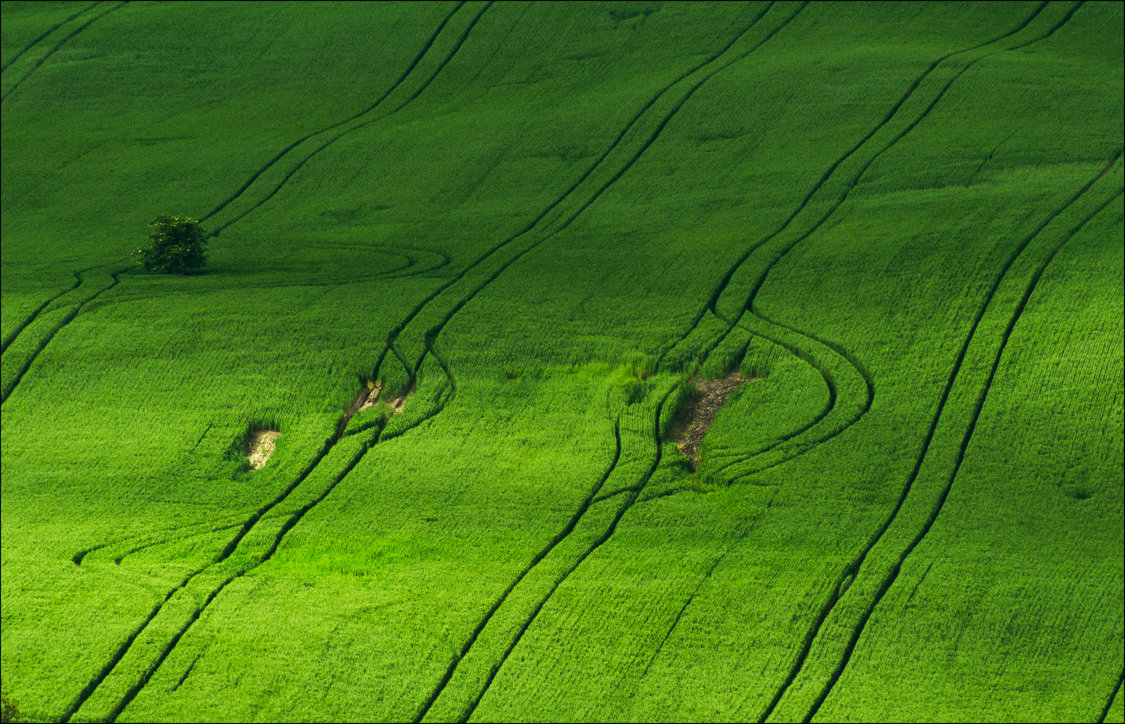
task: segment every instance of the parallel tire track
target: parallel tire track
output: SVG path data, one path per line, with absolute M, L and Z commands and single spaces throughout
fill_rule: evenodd
M 271 168 L 287 154 L 305 141 L 317 135 L 324 133 L 356 119 L 374 110 L 395 90 L 401 85 L 431 48 L 443 29 L 457 11 L 466 3 L 462 0 L 453 7 L 424 44 L 413 60 L 399 77 L 377 100 L 361 111 L 347 118 L 302 136 L 284 148 L 265 164 L 254 172 L 241 187 L 201 218 L 201 222 L 208 220 L 242 195 L 260 176 Z
M 771 31 L 749 50 L 711 71 L 688 89 L 684 95 L 670 110 L 640 147 L 610 179 L 603 184 L 572 214 L 556 228 L 537 241 L 532 243 L 503 263 L 483 282 L 467 296 L 462 298 L 435 327 L 431 328 L 427 334 L 436 337 L 459 311 L 510 266 L 524 256 L 564 230 L 583 213 L 609 188 L 621 178 L 652 145 L 675 115 L 701 86 L 720 72 L 749 56 L 791 22 L 807 6 L 807 1 Z M 717 54 L 697 68 L 698 69 L 712 62 L 733 46 L 736 41 L 748 32 L 769 9 L 772 4 L 756 17 L 754 21 Z M 654 97 L 641 113 L 653 104 L 672 85 L 669 85 Z M 500 245 L 502 246 L 525 233 L 521 232 Z M 558 205 L 566 197 L 565 193 L 551 208 Z
M 1022 48 L 1049 37 L 1066 23 L 1083 3 L 1079 2 L 1073 5 L 1067 13 L 1043 34 L 1011 47 L 991 51 L 969 61 L 949 79 L 921 114 L 910 123 L 864 164 L 840 197 L 812 227 L 775 255 L 756 281 L 744 307 L 751 314 L 764 322 L 782 327 L 827 346 L 849 362 L 863 378 L 866 389 L 866 399 L 860 411 L 847 422 L 801 451 L 805 452 L 839 435 L 862 418 L 872 408 L 875 392 L 873 378 L 854 355 L 842 346 L 811 333 L 769 318 L 756 307 L 755 301 L 770 272 L 794 247 L 817 231 L 844 202 L 873 163 L 907 135 L 926 118 L 954 83 L 975 64 L 993 55 Z M 884 121 L 840 160 L 841 161 L 860 147 L 894 116 L 900 106 L 920 85 L 924 78 L 944 60 L 954 55 L 982 48 L 1012 36 L 1027 27 L 1041 12 L 1048 3 L 1042 3 L 1017 27 L 995 38 L 967 49 L 950 53 L 934 61 L 893 108 Z M 779 463 L 775 463 L 739 476 L 739 480 L 761 472 Z M 803 203 L 808 203 L 809 195 Z
M 499 661 L 493 665 L 482 689 L 458 721 L 465 722 L 470 718 L 489 689 L 496 676 L 538 615 L 560 586 L 595 552 L 607 541 L 611 538 L 623 516 L 632 506 L 659 466 L 663 451 L 663 443 L 660 432 L 660 421 L 664 405 L 676 388 L 674 385 L 663 397 L 656 406 L 653 431 L 656 451 L 652 462 L 627 500 L 616 512 L 613 519 L 607 528 L 554 583 L 534 608 L 502 655 Z M 415 721 L 420 721 L 425 712 L 420 712 Z
M 277 184 L 262 198 L 244 211 L 228 221 L 214 228 L 211 232 L 210 236 L 218 236 L 221 231 L 240 220 L 266 203 L 311 159 L 345 136 L 369 125 L 399 112 L 419 96 L 441 72 L 458 52 L 480 19 L 493 4 L 491 1 L 486 3 L 466 27 L 457 41 L 440 64 L 415 92 L 395 109 L 384 115 L 374 117 L 343 131 L 326 141 L 295 164 Z M 428 49 L 445 23 L 443 22 L 426 47 L 398 82 L 389 90 L 365 113 L 375 109 L 398 85 L 410 72 Z M 331 129 L 341 124 L 334 124 Z
M 935 434 L 940 419 L 976 331 L 1005 275 L 1032 240 L 1057 216 L 1081 197 L 1101 175 L 1094 178 L 1056 210 L 1018 244 L 994 280 L 975 316 L 969 332 L 964 341 L 947 380 L 934 415 L 911 473 L 890 514 L 856 558 L 844 569 L 832 590 L 837 592 L 826 601 L 811 629 L 803 641 L 801 650 L 787 678 L 758 720 L 763 722 L 773 711 L 790 685 L 795 681 L 811 649 L 813 642 L 836 603 L 842 596 L 842 588 L 846 580 L 857 574 L 867 556 L 887 531 L 900 511 L 921 469 L 923 461 Z M 1120 152 L 1106 168 L 1107 171 L 1120 157 Z
M 704 83 L 719 72 L 750 55 L 789 23 L 804 8 L 804 3 L 749 50 L 715 69 L 696 82 L 670 110 L 649 137 L 625 164 L 556 229 L 516 254 L 501 265 L 483 282 L 467 296 L 462 298 L 445 316 L 439 324 L 427 331 L 424 339 L 433 340 L 458 311 L 513 263 L 566 228 L 580 215 L 607 189 L 620 178 L 653 143 L 677 112 Z M 542 600 L 500 661 L 491 671 L 484 688 L 470 707 L 463 720 L 467 719 L 480 701 L 495 675 L 521 637 L 523 632 L 556 589 L 585 559 L 592 552 L 609 538 L 621 517 L 633 504 L 655 469 L 660 457 L 659 430 L 659 416 L 664 404 L 662 399 L 657 408 L 656 434 L 658 453 L 656 462 L 630 496 L 629 500 L 619 511 L 608 531 L 559 579 Z M 503 242 L 485 255 L 489 255 L 532 228 L 586 179 L 640 118 L 664 93 L 681 80 L 715 60 L 732 47 L 737 40 L 747 33 L 770 8 L 772 4 L 766 7 L 751 23 L 720 51 L 703 63 L 682 75 L 656 94 L 629 123 L 614 142 L 579 180 L 523 231 Z M 420 721 L 434 704 L 455 672 L 457 666 L 499 606 L 501 600 L 489 612 L 473 633 L 460 655 L 454 658 L 438 686 L 420 709 L 414 721 Z M 505 599 L 510 592 L 531 569 L 529 566 L 500 598 Z M 585 511 L 583 508 L 568 526 L 566 534 L 577 524 Z
M 957 477 L 1007 344 L 1011 335 L 1046 268 L 1061 250 L 1077 232 L 1112 202 L 1123 197 L 1120 189 L 1073 227 L 1064 235 L 1063 239 L 1041 263 L 1026 286 L 1024 293 L 1005 329 L 986 381 L 978 395 L 969 424 L 962 438 L 955 463 L 936 505 L 932 509 L 924 525 L 900 556 L 884 579 L 877 593 L 854 629 L 843 656 L 826 686 L 818 696 L 804 720 L 808 722 L 815 716 L 832 690 L 850 661 L 856 645 L 870 617 L 896 580 L 905 561 L 931 529 L 940 514 Z
M 83 281 L 81 275 L 96 268 L 92 266 L 81 269 L 73 273 L 75 280 L 72 285 L 50 297 L 40 305 L 11 332 L 0 344 L 0 355 L 7 349 L 23 331 L 27 327 L 32 323 L 45 308 L 58 299 L 79 287 Z
M 7 62 L 0 66 L 0 72 L 7 70 L 12 64 L 56 30 L 99 4 L 99 2 L 94 2 L 87 6 L 82 8 L 70 16 L 49 28 L 19 51 Z
M 428 713 L 453 676 L 459 663 L 468 653 L 488 623 L 518 585 L 555 547 L 571 534 L 592 504 L 599 502 L 596 497 L 617 466 L 621 453 L 620 417 L 614 423 L 615 452 L 608 466 L 562 530 L 539 551 L 501 594 L 478 623 L 449 665 L 445 673 L 415 716 L 414 721 L 418 722 Z
M 797 217 L 840 166 L 858 151 L 896 116 L 903 105 L 914 93 L 929 74 L 950 57 L 982 48 L 1012 36 L 1027 27 L 1042 11 L 1048 3 L 1044 0 L 1019 25 L 1003 34 L 971 47 L 949 52 L 933 61 L 915 80 L 878 123 L 862 138 L 829 166 L 789 216 L 774 230 L 748 248 L 725 273 L 687 330 L 661 353 L 658 359 L 658 367 L 669 352 L 685 341 L 698 326 L 708 310 L 721 318 L 717 308 L 718 302 L 736 273 L 755 251 L 784 231 Z M 843 202 L 872 162 L 910 131 L 932 108 L 957 76 L 955 76 L 919 118 L 873 157 L 858 173 L 837 203 L 810 229 L 773 258 L 756 282 L 743 307 L 761 321 L 788 329 L 798 335 L 814 340 L 827 347 L 849 363 L 864 380 L 867 398 L 858 414 L 845 424 L 801 450 L 800 454 L 840 434 L 866 414 L 873 404 L 875 392 L 873 379 L 856 357 L 843 347 L 792 326 L 779 323 L 762 315 L 754 309 L 754 301 L 767 276 L 774 266 L 800 242 L 815 232 Z M 797 432 L 804 433 L 829 415 L 836 402 L 835 386 L 831 385 L 833 391 L 828 409 L 822 411 L 811 424 Z M 774 449 L 775 445 L 751 453 L 724 465 L 723 469 L 739 462 L 744 462 Z M 743 479 L 796 457 L 792 455 L 782 460 L 754 470 L 738 477 Z M 728 321 L 728 334 L 732 331 L 738 319 Z M 824 368 L 814 365 L 827 383 Z M 788 435 L 780 443 L 793 439 L 796 435 Z M 807 361 L 812 357 L 806 352 L 801 357 Z
M 219 205 L 203 218 L 205 221 L 238 197 L 263 173 L 287 153 L 302 142 L 313 136 L 345 123 L 370 111 L 376 107 L 394 90 L 400 85 L 430 48 L 437 37 L 453 15 L 465 3 L 462 1 L 454 7 L 431 36 L 423 48 L 396 82 L 373 104 L 368 108 L 353 116 L 302 138 L 290 145 L 259 170 L 233 195 Z M 96 20 L 124 6 L 127 2 L 123 2 L 96 16 L 68 35 L 61 41 L 35 65 L 32 69 L 17 85 L 22 82 L 53 53 L 67 41 L 83 30 Z M 32 357 L 18 374 L 14 383 L 4 390 L 0 398 L 0 405 L 9 396 L 30 365 L 47 344 L 43 343 L 33 354 Z M 418 96 L 440 71 L 452 56 L 452 52 L 445 60 L 439 68 L 414 95 L 396 110 L 401 110 L 405 105 Z M 492 3 L 487 3 L 471 24 L 456 46 L 453 52 L 460 48 L 461 44 L 480 16 Z M 63 325 L 73 320 L 85 305 L 84 302 L 71 314 L 65 319 Z M 39 309 L 17 330 L 16 334 L 32 321 L 42 308 Z M 60 328 L 56 328 L 47 338 L 48 343 Z M 4 349 L 16 337 L 12 336 L 10 340 L 6 340 Z M 111 286 L 116 286 L 118 280 L 114 275 L 114 282 Z M 16 89 L 14 85 L 4 97 Z M 286 178 L 286 181 L 296 170 L 295 168 Z M 444 267 L 444 263 L 431 268 Z M 230 221 L 221 228 L 228 226 L 234 221 Z M 211 235 L 218 234 L 216 229 Z M 308 160 L 306 157 L 301 163 Z M 258 204 L 264 203 L 268 198 Z M 276 187 L 271 194 L 276 192 Z M 324 146 L 317 150 L 323 150 Z M 127 270 L 121 270 L 116 274 Z M 99 292 L 97 296 L 103 292 Z
M 912 470 L 892 510 L 876 532 L 860 552 L 844 569 L 832 589 L 834 593 L 825 602 L 804 639 L 799 653 L 787 677 L 759 718 L 762 722 L 770 716 L 803 667 L 814 641 L 835 605 L 843 596 L 845 582 L 857 574 L 867 556 L 890 528 L 906 500 L 920 471 L 950 395 L 977 329 L 1009 269 L 1035 237 L 1052 221 L 1082 196 L 1098 180 L 1096 176 L 1047 217 L 1015 247 L 993 280 L 963 342 L 944 387 L 935 412 Z M 1116 163 L 1120 152 L 1109 165 Z
M 383 428 L 378 429 L 367 443 L 363 445 L 320 495 L 291 514 L 275 535 L 272 545 L 256 562 L 232 575 L 210 593 L 163 649 L 155 661 L 129 690 L 110 715 L 109 720 L 114 721 L 148 683 L 180 641 L 223 590 L 235 580 L 255 570 L 273 557 L 286 535 L 299 523 L 304 516 L 327 497 L 359 463 L 371 448 L 380 441 L 396 437 L 420 425 L 440 413 L 455 392 L 456 385 L 445 364 L 434 351 L 430 350 L 438 364 L 446 375 L 451 392 L 436 408 L 395 435 L 382 436 Z M 199 571 L 190 575 L 180 587 L 184 587 Z M 170 593 L 164 602 L 172 598 Z M 152 615 L 145 624 L 152 620 Z
M 705 61 L 678 76 L 650 98 L 622 128 L 614 139 L 592 164 L 559 196 L 534 218 L 517 232 L 490 248 L 445 283 L 419 302 L 406 316 L 403 321 L 388 333 L 387 346 L 375 364 L 376 375 L 381 367 L 385 355 L 406 327 L 439 295 L 462 279 L 472 270 L 511 243 L 530 232 L 556 208 L 565 201 L 600 167 L 602 163 L 621 143 L 630 130 L 637 124 L 645 113 L 669 90 L 678 83 L 716 59 L 732 47 L 737 40 L 750 31 L 772 6 L 772 2 L 723 48 Z
M 144 671 L 139 681 L 130 687 L 122 701 L 117 704 L 108 719 L 113 721 L 147 684 L 181 639 L 228 584 L 263 564 L 275 553 L 284 537 L 314 505 L 324 499 L 380 438 L 382 431 L 381 427 L 317 499 L 294 512 L 275 536 L 273 544 L 255 563 L 229 577 L 206 597 L 202 605 L 198 606 L 189 619 L 161 650 L 155 662 Z M 119 647 L 109 661 L 79 694 L 60 720 L 65 723 L 77 712 L 128 653 L 132 645 L 175 594 L 186 588 L 198 575 L 229 558 L 254 524 L 242 524 L 240 532 L 213 561 L 190 573 L 161 600 L 156 604 L 151 612 Z M 335 441 L 334 437 L 322 450 L 311 464 L 304 469 L 298 479 L 269 504 L 260 509 L 251 519 L 255 524 L 270 509 L 285 499 L 328 453 Z M 400 435 L 421 424 L 442 410 L 448 398 L 431 413 L 395 435 Z M 451 387 L 455 384 L 450 376 Z
M 96 21 L 117 10 L 127 4 L 127 2 L 122 2 L 95 16 L 64 37 L 36 62 L 27 73 L 12 85 L 0 98 L 0 102 L 6 99 L 36 71 L 49 58 L 65 44 L 84 30 Z
M 830 165 L 804 197 L 792 213 L 772 232 L 753 244 L 743 253 L 720 279 L 707 301 L 697 314 L 686 332 L 661 353 L 658 360 L 658 365 L 671 350 L 689 336 L 698 325 L 708 310 L 717 314 L 717 304 L 736 272 L 748 259 L 753 252 L 785 230 L 804 209 L 815 195 L 824 185 L 840 165 L 853 155 L 880 130 L 887 125 L 930 73 L 943 61 L 953 56 L 981 48 L 1004 39 L 1018 32 L 1031 23 L 1048 4 L 1048 0 L 1043 0 L 1029 17 L 1013 30 L 977 45 L 948 53 L 934 60 L 891 107 L 883 118 L 860 140 Z
M 1125 669 L 1118 678 L 1116 683 L 1097 720 L 1098 724 L 1104 723 L 1112 706 L 1114 701 L 1120 696 L 1125 682 Z
M 114 287 L 119 283 L 121 275 L 130 268 L 124 268 L 110 273 L 112 282 L 80 303 L 61 320 L 40 342 L 32 354 L 21 367 L 16 375 L 0 394 L 0 404 L 7 400 L 17 387 L 25 374 L 53 338 L 65 327 L 91 302 Z

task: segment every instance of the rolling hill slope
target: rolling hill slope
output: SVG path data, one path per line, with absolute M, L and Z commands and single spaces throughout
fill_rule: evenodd
M 2 544 L 3 684 L 29 719 L 48 721 L 257 720 L 977 720 L 1122 721 L 1125 621 L 1123 105 L 1123 7 L 1116 3 L 492 3 L 4 3 L 2 42 Z M 208 273 L 190 278 L 142 274 L 129 257 L 159 213 L 195 216 L 210 232 Z M 670 433 L 698 378 L 745 375 L 703 439 L 698 466 L 677 450 Z M 246 468 L 248 434 L 279 430 L 276 452 L 259 471 Z M 374 382 L 401 412 L 353 411 Z

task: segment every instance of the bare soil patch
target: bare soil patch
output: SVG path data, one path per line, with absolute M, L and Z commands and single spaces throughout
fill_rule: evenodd
M 277 439 L 281 433 L 275 430 L 260 430 L 251 433 L 247 441 L 246 453 L 249 469 L 256 470 L 262 468 L 274 451 Z
M 680 451 L 691 460 L 693 468 L 698 465 L 700 444 L 718 413 L 733 391 L 744 383 L 758 380 L 758 377 L 743 377 L 736 371 L 723 378 L 713 380 L 695 379 L 696 392 L 684 405 L 672 427 L 670 437 Z
M 353 402 L 345 412 L 338 429 L 338 434 L 342 434 L 352 417 L 358 413 L 374 406 L 379 403 L 379 399 L 385 388 L 385 381 L 368 381 L 361 388 L 359 393 Z M 391 417 L 401 412 L 406 403 L 413 393 L 413 388 L 411 387 L 395 398 L 386 402 L 390 409 Z

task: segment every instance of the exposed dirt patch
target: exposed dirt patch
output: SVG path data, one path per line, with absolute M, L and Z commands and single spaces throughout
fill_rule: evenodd
M 256 470 L 261 469 L 274 451 L 277 439 L 281 433 L 275 430 L 259 430 L 251 433 L 247 441 L 246 453 L 249 469 Z
M 379 404 L 381 394 L 385 388 L 385 381 L 368 381 L 361 388 L 359 393 L 353 402 L 345 412 L 338 429 L 338 434 L 342 435 L 353 416 L 362 411 Z M 394 399 L 386 402 L 390 410 L 390 417 L 400 413 L 413 392 L 413 386 Z
M 694 380 L 697 391 L 684 405 L 671 430 L 670 437 L 680 451 L 691 460 L 693 468 L 699 463 L 699 449 L 702 440 L 711 426 L 719 411 L 726 402 L 733 390 L 747 382 L 757 381 L 760 377 L 742 377 L 737 371 L 723 378 L 714 380 Z

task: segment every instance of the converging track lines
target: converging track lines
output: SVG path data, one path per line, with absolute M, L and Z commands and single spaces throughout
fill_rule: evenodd
M 0 72 L 8 69 L 12 64 L 56 30 L 99 4 L 99 2 L 94 2 L 78 10 L 70 16 L 49 28 L 19 51 L 16 54 L 0 67 Z
M 33 64 L 31 68 L 0 97 L 0 102 L 4 101 L 41 66 L 64 45 L 96 21 L 123 7 L 128 2 L 121 2 L 93 17 L 65 36 Z M 77 17 L 80 13 L 71 18 Z
M 823 339 L 814 334 L 774 320 L 764 315 L 755 305 L 757 296 L 769 275 L 776 265 L 800 243 L 817 231 L 841 206 L 873 163 L 914 129 L 933 109 L 956 80 L 975 63 L 1001 50 L 975 57 L 949 79 L 923 111 L 866 162 L 852 178 L 843 192 L 811 227 L 774 255 L 757 278 L 742 308 L 761 321 L 786 329 L 826 347 L 845 361 L 862 377 L 867 395 L 860 409 L 846 422 L 801 450 L 805 452 L 835 437 L 857 422 L 871 409 L 876 393 L 873 379 L 856 357 L 839 344 Z M 903 105 L 921 85 L 925 78 L 947 59 L 960 54 L 987 47 L 1014 35 L 1030 25 L 1046 6 L 1044 1 L 1016 27 L 983 43 L 943 55 L 930 64 L 871 131 L 830 166 L 789 217 L 775 230 L 749 248 L 724 275 L 708 302 L 681 341 L 687 338 L 707 309 L 716 310 L 718 301 L 736 272 L 748 259 L 753 252 L 787 228 L 842 163 L 858 151 L 896 116 Z M 791 456 L 735 477 L 736 481 L 761 472 L 795 456 Z M 1074 6 L 1067 15 L 1038 40 L 1047 37 L 1064 24 L 1078 7 Z M 747 461 L 766 450 L 743 456 L 723 465 L 724 469 L 734 464 Z M 1034 40 L 1008 49 L 1024 47 Z
M 880 527 L 856 557 L 843 570 L 833 590 L 834 594 L 827 599 L 805 638 L 800 651 L 788 676 L 758 720 L 763 721 L 768 718 L 799 674 L 819 633 L 836 604 L 844 595 L 843 585 L 845 581 L 858 575 L 868 555 L 888 531 L 905 503 L 922 467 L 952 391 L 977 330 L 997 291 L 1012 266 L 1032 241 L 1060 214 L 1070 207 L 1094 185 L 1100 174 L 1092 179 L 1051 214 L 1017 244 L 993 280 L 983 303 L 978 309 L 945 384 L 936 410 L 912 470 L 894 506 Z M 845 666 L 850 653 L 846 652 L 844 659 L 823 691 L 806 719 L 814 715 Z M 1022 311 L 1022 303 L 1012 315 L 1000 348 L 996 356 L 997 364 L 1007 337 Z M 1030 296 L 1041 270 L 1032 280 L 1025 295 Z M 1122 154 L 1118 153 L 1108 166 L 1115 164 Z M 987 394 L 987 383 L 979 400 L 983 406 L 983 395 Z M 890 577 L 892 581 L 897 572 L 897 566 Z M 860 625 L 854 637 L 857 641 Z M 1069 234 L 1059 246 L 1066 243 Z M 1043 265 L 1053 257 L 1053 252 Z M 854 639 L 848 650 L 854 646 Z M 963 442 L 967 446 L 967 436 Z
M 905 561 L 929 532 L 940 514 L 957 477 L 1007 344 L 1011 335 L 1046 268 L 1077 232 L 1112 202 L 1122 198 L 1122 191 L 1118 190 L 1116 194 L 1106 200 L 1067 232 L 1061 241 L 1041 263 L 1026 286 L 1025 291 L 1007 325 L 987 378 L 978 395 L 969 424 L 962 438 L 955 463 L 936 505 L 932 509 L 923 526 L 905 549 L 884 579 L 875 597 L 869 604 L 850 638 L 843 657 L 832 674 L 827 685 L 817 697 L 804 721 L 810 721 L 817 713 L 832 690 L 850 661 L 857 643 L 871 615 L 895 582 Z
M 61 297 L 78 288 L 82 282 L 82 274 L 92 270 L 97 267 L 87 267 L 74 272 L 75 281 L 67 288 L 53 295 L 43 302 L 24 319 L 0 344 L 0 354 L 2 354 L 29 325 L 36 320 L 41 312 L 53 302 Z
M 345 136 L 370 124 L 388 117 L 402 110 L 420 95 L 441 72 L 458 52 L 485 12 L 492 6 L 492 1 L 484 4 L 464 29 L 453 46 L 430 76 L 404 101 L 384 115 L 377 115 L 342 131 L 326 141 L 303 157 L 259 200 L 231 219 L 213 229 L 210 234 L 215 237 L 223 230 L 265 204 L 311 159 Z M 463 3 L 455 7 L 430 38 L 422 50 L 403 74 L 376 102 L 360 113 L 302 138 L 285 149 L 252 176 L 250 180 L 230 198 L 203 218 L 209 218 L 245 192 L 256 179 L 290 151 L 305 140 L 347 123 L 376 110 L 391 93 L 401 85 L 432 47 L 437 37 L 453 15 L 462 7 Z
M 0 394 L 0 404 L 6 401 L 15 390 L 26 373 L 41 353 L 55 336 L 66 326 L 91 302 L 101 295 L 115 287 L 120 281 L 120 276 L 129 269 L 125 268 L 110 273 L 112 280 L 110 284 L 95 293 L 80 303 L 70 312 L 44 337 L 28 359 L 24 363 L 13 378 Z

